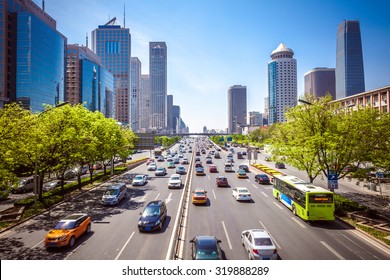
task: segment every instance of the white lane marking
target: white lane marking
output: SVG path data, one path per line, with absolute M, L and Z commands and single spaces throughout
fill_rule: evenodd
M 225 233 L 228 243 L 230 249 L 232 250 L 232 247 L 228 233 L 226 229 L 226 227 L 224 221 L 222 221 L 222 225 L 224 229 Z
M 254 184 L 252 184 L 253 187 L 257 189 L 258 187 Z
M 124 249 L 130 241 L 135 233 L 134 230 L 133 232 L 128 239 L 118 254 L 115 259 L 115 260 L 119 260 L 118 259 L 124 250 Z
M 268 195 L 262 191 L 260 192 L 266 197 L 268 197 Z
M 351 232 L 359 237 L 364 240 L 368 242 L 383 252 L 388 255 L 390 255 L 390 253 L 389 249 L 384 246 L 376 241 L 371 239 L 372 238 L 367 237 L 363 234 L 356 230 L 351 231 Z
M 250 181 L 247 177 L 246 181 L 249 183 Z
M 169 198 L 165 199 L 165 203 L 168 204 L 171 200 L 172 202 L 172 192 L 171 192 L 168 197 Z
M 38 246 L 45 241 L 43 240 L 42 240 L 36 244 L 33 246 L 32 245 L 32 249 L 33 249 Z
M 211 180 L 211 179 L 209 175 L 207 175 L 207 176 L 209 180 L 210 182 Z
M 214 189 L 212 189 L 212 192 L 215 200 L 217 200 L 216 195 L 214 191 Z
M 147 194 L 146 194 L 138 201 L 140 202 L 144 202 L 146 199 Z
M 272 202 L 280 209 L 285 209 L 283 207 L 276 202 Z
M 156 196 L 155 200 L 157 200 L 160 195 L 160 193 Z
M 276 245 L 276 246 L 278 249 L 282 249 L 280 245 L 276 240 L 271 234 L 270 232 L 261 221 L 259 221 L 260 225 L 267 231 L 272 238 L 272 239 Z
M 290 218 L 300 226 L 303 228 L 306 228 L 306 226 L 299 220 L 295 217 L 292 217 Z
M 319 242 L 323 245 L 337 257 L 342 260 L 346 259 L 343 257 L 336 251 L 325 242 L 324 241 L 321 241 Z

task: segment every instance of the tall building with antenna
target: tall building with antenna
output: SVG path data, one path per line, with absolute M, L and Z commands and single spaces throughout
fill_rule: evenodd
M 98 28 L 92 31 L 92 49 L 101 59 L 103 66 L 107 68 L 114 76 L 115 106 L 116 119 L 122 123 L 131 125 L 134 120 L 131 120 L 131 36 L 129 28 L 126 28 L 116 24 L 117 20 L 115 17 L 103 25 L 99 25 Z

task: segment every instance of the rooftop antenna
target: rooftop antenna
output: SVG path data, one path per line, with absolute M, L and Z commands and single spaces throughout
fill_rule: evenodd
M 123 26 L 125 29 L 125 2 L 124 4 L 124 18 L 123 23 L 124 21 L 124 26 Z
M 42 0 L 42 10 L 45 11 L 45 2 L 46 1 Z

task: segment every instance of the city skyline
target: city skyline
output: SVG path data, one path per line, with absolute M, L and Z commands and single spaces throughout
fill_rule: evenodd
M 168 69 L 167 94 L 173 94 L 176 104 L 180 104 L 182 117 L 192 132 L 202 131 L 204 124 L 210 129 L 225 129 L 229 125 L 226 114 L 227 106 L 226 90 L 233 84 L 247 85 L 248 111 L 264 111 L 264 99 L 268 96 L 267 75 L 267 65 L 272 51 L 282 42 L 295 51 L 294 56 L 297 60 L 298 98 L 303 95 L 304 83 L 304 73 L 316 67 L 325 67 L 334 68 L 336 63 L 336 49 L 337 27 L 343 20 L 359 20 L 361 30 L 366 91 L 389 85 L 390 70 L 386 66 L 390 60 L 390 54 L 385 50 L 389 40 L 390 21 L 385 14 L 390 5 L 384 1 L 376 1 L 368 3 L 361 1 L 327 1 L 307 4 L 303 1 L 274 1 L 270 3 L 263 1 L 198 1 L 194 3 L 154 0 L 146 2 L 126 1 L 126 26 L 132 34 L 132 57 L 138 57 L 143 65 L 148 65 L 149 41 L 165 41 L 168 46 Z M 123 26 L 124 1 L 99 1 L 78 1 L 71 5 L 72 0 L 65 2 L 53 0 L 45 3 L 45 11 L 57 21 L 57 29 L 68 38 L 68 43 L 85 44 L 87 35 L 98 25 L 116 16 Z M 142 74 L 148 74 L 148 67 L 143 67 Z M 41 1 L 34 1 L 37 5 L 41 6 Z

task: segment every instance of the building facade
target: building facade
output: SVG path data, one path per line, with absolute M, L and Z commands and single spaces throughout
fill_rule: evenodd
M 291 49 L 286 47 L 282 42 L 271 54 L 271 60 L 268 64 L 268 89 L 269 105 L 268 124 L 271 124 L 285 121 L 285 112 L 287 108 L 295 106 L 297 101 L 297 61 L 293 57 L 294 53 Z
M 167 128 L 167 104 L 166 100 L 167 96 L 167 47 L 165 42 L 149 42 L 149 68 L 150 82 L 151 98 L 150 109 L 151 121 L 150 126 L 155 129 L 159 130 Z
M 141 71 L 142 67 L 141 62 L 138 57 L 132 57 L 131 60 L 131 87 L 130 110 L 130 117 L 131 127 L 133 131 L 138 131 L 139 129 L 139 112 L 140 110 L 139 101 L 141 86 Z
M 170 132 L 173 132 L 173 128 L 174 128 L 173 124 L 174 122 L 172 113 L 173 107 L 173 95 L 167 95 L 167 127 Z
M 92 49 L 100 58 L 104 67 L 112 73 L 114 77 L 115 107 L 115 118 L 124 124 L 131 124 L 131 107 L 130 103 L 131 97 L 131 36 L 129 28 L 125 28 L 115 24 L 116 18 L 110 19 L 110 21 L 103 25 L 99 25 L 98 28 L 92 31 Z
M 180 133 L 181 118 L 180 113 L 180 106 L 175 105 L 174 104 L 172 108 L 173 126 L 173 134 L 178 133 Z
M 149 129 L 150 125 L 150 80 L 149 75 L 145 74 L 142 74 L 141 77 L 140 95 L 139 100 L 139 123 L 140 131 L 145 132 Z
M 362 48 L 360 28 L 360 24 L 359 21 L 344 20 L 343 22 L 339 24 L 337 33 L 336 56 L 336 99 L 338 99 L 364 92 L 365 90 L 364 72 Z
M 336 100 L 335 87 L 335 68 L 326 68 L 322 67 L 320 68 L 315 68 L 311 70 L 304 74 L 304 93 L 313 95 L 316 97 L 323 97 L 328 93 L 332 96 L 332 100 Z
M 56 105 L 64 101 L 65 83 L 65 56 L 67 39 L 60 33 L 56 29 L 56 21 L 52 18 L 42 9 L 30 0 L 11 0 L 7 1 L 0 1 L 0 11 L 1 15 L 0 24 L 0 107 L 9 102 L 20 102 L 24 108 L 37 112 L 44 110 L 44 104 L 52 105 Z
M 247 114 L 247 90 L 246 86 L 234 85 L 229 88 L 228 93 L 228 133 L 241 133 L 242 129 L 240 127 L 247 124 L 246 118 Z
M 263 114 L 262 114 L 259 112 L 251 111 L 253 112 L 249 112 L 249 126 L 253 127 L 254 126 L 263 126 Z

